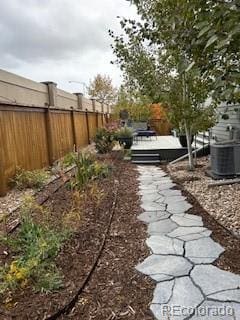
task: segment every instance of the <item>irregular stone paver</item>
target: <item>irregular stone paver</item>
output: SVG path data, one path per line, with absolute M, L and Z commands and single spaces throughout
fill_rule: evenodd
M 148 224 L 148 232 L 151 236 L 145 241 L 153 253 L 135 268 L 158 282 L 154 294 L 151 309 L 156 319 L 161 320 L 214 320 L 235 320 L 240 319 L 240 276 L 219 269 L 210 264 L 225 250 L 210 238 L 211 231 L 203 226 L 202 217 L 186 213 L 192 207 L 181 194 L 180 190 L 170 189 L 175 185 L 160 168 L 152 166 L 148 167 L 141 166 L 137 168 L 140 173 L 140 189 L 139 193 L 142 197 L 142 207 L 146 212 L 139 214 L 139 219 Z M 235 315 L 219 313 L 227 308 L 234 309 Z M 166 315 L 166 311 L 171 312 Z M 201 315 L 202 310 L 205 314 Z
M 215 261 L 220 255 L 224 250 L 224 248 L 209 237 L 205 238 L 202 238 L 197 240 L 189 241 L 186 243 L 185 250 L 185 256 L 195 263 L 211 263 Z
M 180 226 L 190 227 L 197 226 L 203 226 L 203 223 L 201 218 L 199 217 L 187 214 L 176 214 L 171 216 L 171 220 L 176 223 Z
M 186 200 L 186 197 L 180 195 L 177 195 L 173 196 L 169 196 L 164 198 L 164 202 L 165 204 L 170 205 L 174 203 L 179 201 L 183 201 Z
M 150 187 L 149 189 L 141 190 L 139 190 L 138 194 L 143 196 L 151 194 L 156 193 L 157 190 L 156 189 L 152 190 Z
M 155 211 L 159 210 L 164 211 L 166 207 L 164 204 L 152 202 L 148 201 L 149 202 L 145 202 L 141 204 L 141 208 L 145 210 L 146 211 Z
M 159 191 L 159 195 L 160 194 L 163 196 L 168 197 L 175 196 L 179 196 L 181 195 L 181 191 L 179 190 L 168 189 L 166 190 Z
M 177 238 L 181 240 L 187 241 L 188 240 L 195 240 L 204 237 L 208 236 L 212 233 L 204 227 L 179 227 L 172 231 L 173 232 L 168 233 L 168 236 L 173 238 Z
M 174 306 L 183 306 L 186 308 L 183 314 L 179 309 L 179 315 L 176 314 L 176 319 L 182 320 L 190 316 L 194 313 L 194 309 L 205 300 L 201 292 L 193 283 L 189 277 L 182 277 L 176 279 L 174 284 L 172 288 L 172 294 L 169 299 L 168 302 L 164 305 L 161 305 L 162 301 L 161 294 L 165 295 L 166 298 L 168 293 L 166 289 L 162 291 L 161 288 L 162 283 L 157 284 L 158 291 L 154 295 L 153 304 L 151 305 L 151 309 L 158 319 L 159 314 L 164 317 L 163 311 L 165 305 L 165 308 L 169 307 L 172 308 L 172 313 Z M 174 319 L 172 314 L 169 314 L 169 319 Z M 159 319 L 163 319 L 160 316 Z M 186 309 L 189 308 L 189 310 Z
M 145 211 L 145 212 L 139 215 L 138 218 L 140 220 L 146 223 L 150 223 L 162 220 L 167 219 L 170 217 L 170 214 L 165 212 L 166 211 L 148 211 L 150 212 Z
M 184 256 L 183 255 L 184 251 L 183 241 L 176 239 L 172 239 L 168 237 L 155 235 L 148 238 L 146 242 L 154 254 L 159 254 L 163 255 L 163 254 Z
M 184 200 L 185 201 L 180 201 L 169 204 L 168 203 L 167 210 L 167 211 L 173 214 L 181 213 L 185 212 L 192 207 L 192 205 L 188 203 L 188 202 Z
M 239 304 L 231 303 L 225 303 L 221 302 L 209 301 L 207 300 L 198 308 L 196 314 L 190 319 L 193 320 L 215 320 L 213 319 L 220 320 L 236 320 L 240 319 L 240 306 Z
M 158 281 L 162 281 L 170 279 L 181 276 L 188 275 L 190 271 L 192 268 L 192 264 L 184 258 L 179 256 L 174 256 L 152 255 L 147 258 L 140 264 L 136 267 L 137 270 L 145 274 L 150 276 L 154 279 L 158 278 Z
M 152 184 L 157 185 L 161 185 L 167 183 L 173 183 L 173 181 L 168 177 L 163 177 L 165 178 L 158 179 L 154 180 L 156 179 L 152 180 Z
M 165 198 L 157 193 L 153 193 L 151 194 L 150 194 L 142 196 L 141 202 L 143 203 L 146 202 L 150 202 L 150 201 L 154 202 L 158 202 L 158 200 L 161 200 L 162 203 L 164 199 Z
M 168 183 L 163 183 L 158 185 L 157 187 L 158 191 L 168 190 L 169 189 L 177 185 L 173 184 L 175 183 L 170 182 Z
M 165 205 L 166 208 L 166 204 L 164 202 L 164 197 L 160 195 L 159 194 L 159 198 L 153 202 L 164 204 L 162 205 Z
M 174 230 L 178 227 L 178 225 L 169 219 L 166 220 L 154 222 L 149 224 L 148 229 L 148 233 L 151 235 L 157 235 L 155 234 L 163 235 L 168 233 Z
M 153 297 L 152 304 L 167 304 L 169 301 L 172 295 L 173 289 L 175 282 L 175 280 L 169 280 L 171 281 L 167 281 L 159 283 L 158 283 L 154 291 L 154 295 Z
M 203 238 L 208 237 L 210 236 L 212 232 L 210 230 L 206 230 L 201 233 L 191 234 L 184 235 L 179 237 L 178 238 L 184 241 L 190 241 L 199 239 Z
M 167 177 L 167 174 L 165 173 L 159 173 L 161 174 L 156 173 L 152 176 L 152 180 L 154 181 L 158 181 L 164 177 Z
M 150 184 L 152 185 L 141 184 L 139 187 L 140 190 L 152 190 L 152 192 L 154 192 L 158 191 L 158 190 L 157 186 Z
M 212 265 L 198 265 L 194 267 L 191 273 L 191 276 L 194 282 L 199 286 L 200 286 L 205 295 L 211 295 L 218 292 L 223 291 L 236 289 L 240 289 L 240 276 L 227 271 L 222 270 Z
M 208 296 L 209 300 L 210 299 L 221 301 L 233 301 L 240 304 L 240 290 L 238 289 L 232 289 L 234 290 L 229 290 L 213 294 Z

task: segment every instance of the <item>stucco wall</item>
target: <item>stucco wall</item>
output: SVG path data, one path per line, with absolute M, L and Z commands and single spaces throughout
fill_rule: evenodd
M 8 102 L 12 102 L 21 104 L 32 105 L 43 106 L 49 103 L 48 93 L 48 87 L 44 84 L 38 83 L 33 81 L 11 73 L 5 71 L 0 69 L 0 101 Z
M 0 102 L 5 102 L 14 103 L 22 105 L 38 106 L 42 107 L 44 106 L 48 106 L 50 102 L 49 97 L 49 89 L 47 84 L 41 83 L 36 82 L 31 80 L 6 71 L 1 69 L 0 70 Z M 68 109 L 70 108 L 79 109 L 79 103 L 77 95 L 70 93 L 60 89 L 56 88 L 55 91 L 56 98 L 55 99 L 55 107 L 59 108 Z M 82 109 L 85 110 L 93 111 L 93 101 L 83 97 L 82 100 Z M 95 101 L 95 107 L 96 111 L 101 112 L 102 108 L 101 104 Z M 105 104 L 103 111 L 104 113 L 108 113 L 108 108 Z

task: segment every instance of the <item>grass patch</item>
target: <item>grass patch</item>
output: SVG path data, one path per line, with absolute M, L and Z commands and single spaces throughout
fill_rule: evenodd
M 6 236 L 1 238 L 2 242 L 9 247 L 14 254 L 14 259 L 11 263 L 7 264 L 0 269 L 0 293 L 4 293 L 9 290 L 12 291 L 18 288 L 23 288 L 29 284 L 33 286 L 35 290 L 43 292 L 49 292 L 59 289 L 62 285 L 62 278 L 54 262 L 54 260 L 58 254 L 64 242 L 68 237 L 69 233 L 65 231 L 56 231 L 52 229 L 47 225 L 38 224 L 33 221 L 31 214 L 35 207 L 35 203 L 29 197 L 22 206 L 21 211 L 21 223 L 19 231 L 16 236 Z
M 17 189 L 22 190 L 27 188 L 40 189 L 45 185 L 50 176 L 48 172 L 46 170 L 42 169 L 35 170 L 31 171 L 25 170 L 21 168 L 17 168 L 16 174 L 14 178 L 12 180 Z

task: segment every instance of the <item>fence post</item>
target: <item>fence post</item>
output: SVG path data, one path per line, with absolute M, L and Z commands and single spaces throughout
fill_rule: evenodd
M 47 142 L 48 156 L 49 160 L 49 164 L 50 166 L 53 165 L 54 160 L 53 151 L 53 144 L 52 133 L 51 116 L 51 112 L 50 108 L 51 106 L 53 107 L 57 105 L 57 84 L 53 82 L 49 81 L 45 81 L 47 82 L 43 82 L 43 84 L 47 85 L 48 89 L 49 105 L 48 109 L 46 111 L 46 118 L 45 116 L 46 122 L 46 128 Z
M 94 113 L 96 110 L 96 99 L 95 98 L 91 98 L 92 104 L 92 109 Z
M 7 189 L 7 185 L 5 173 L 5 169 L 4 152 L 2 146 L 0 149 L 0 196 L 2 196 L 6 195 Z M 2 144 L 5 139 L 4 138 L 3 130 L 2 117 L 2 111 L 0 111 L 0 140 Z
M 104 126 L 104 104 L 102 101 L 101 106 L 101 118 L 102 126 Z
M 45 81 L 47 82 L 43 82 L 43 84 L 47 85 L 48 89 L 49 103 L 50 106 L 57 106 L 57 84 L 53 82 L 49 81 Z
M 101 117 L 102 121 L 102 126 L 106 125 L 105 124 L 104 121 L 104 114 L 103 112 Z
M 46 134 L 47 138 L 47 147 L 49 163 L 50 167 L 52 165 L 54 161 L 53 152 L 53 146 L 52 133 L 51 116 L 51 111 L 49 106 L 46 110 L 45 115 Z
M 77 96 L 78 108 L 79 110 L 83 110 L 83 93 L 73 93 Z
M 77 143 L 76 125 L 75 124 L 75 113 L 73 109 L 69 112 L 71 112 L 71 121 L 72 127 L 73 139 L 74 151 L 77 151 L 78 148 Z
M 96 129 L 100 128 L 99 127 L 98 115 L 98 111 L 97 110 L 95 114 L 96 118 Z
M 104 113 L 104 104 L 105 103 L 101 102 L 101 113 Z
M 88 112 L 87 108 L 85 112 L 86 118 L 86 122 L 87 132 L 88 140 L 88 144 L 90 144 L 90 138 L 89 125 L 89 121 Z

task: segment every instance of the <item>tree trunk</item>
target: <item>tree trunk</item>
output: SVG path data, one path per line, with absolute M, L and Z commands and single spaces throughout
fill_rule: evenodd
M 191 133 L 190 129 L 187 124 L 185 120 L 185 130 L 187 141 L 188 152 L 189 166 L 189 170 L 192 171 L 194 170 L 194 163 L 192 151 L 194 150 L 192 150 L 191 137 Z

